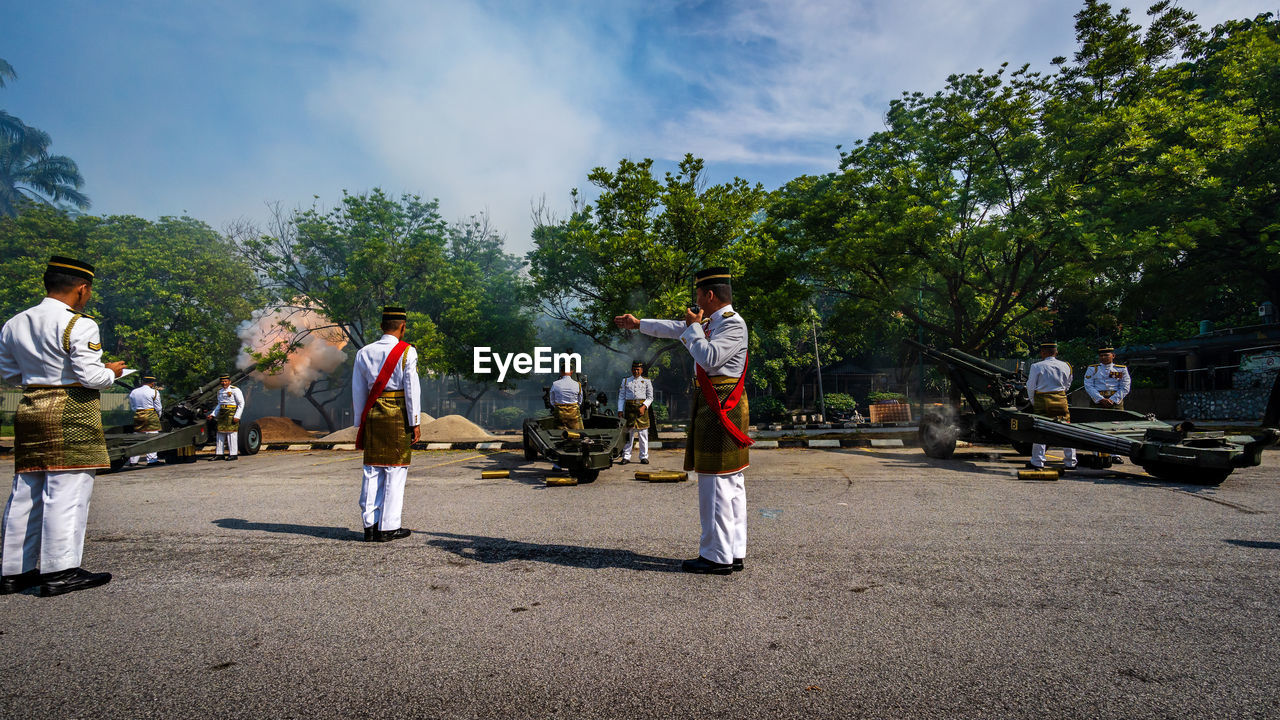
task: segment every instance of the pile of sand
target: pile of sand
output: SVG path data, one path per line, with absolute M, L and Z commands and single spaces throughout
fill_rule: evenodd
M 356 427 L 352 426 L 334 432 L 318 439 L 319 442 L 352 443 L 356 442 Z M 420 413 L 419 418 L 420 425 L 425 426 L 436 419 L 426 413 Z
M 500 439 L 490 435 L 482 428 L 460 415 L 448 415 L 423 425 L 421 429 L 421 442 L 474 442 L 496 440 Z
M 312 434 L 289 418 L 281 417 L 261 417 L 256 420 L 261 431 L 263 444 L 270 444 L 300 442 L 310 442 L 313 438 Z

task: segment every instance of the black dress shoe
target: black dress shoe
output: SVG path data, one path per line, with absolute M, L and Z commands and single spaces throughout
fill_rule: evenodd
M 40 574 L 38 570 L 32 570 L 16 575 L 6 576 L 0 577 L 0 595 L 19 593 L 40 583 Z
M 734 558 L 731 567 L 733 572 L 738 572 L 744 570 L 744 558 Z
M 238 459 L 238 455 L 231 455 L 226 458 L 227 461 L 234 461 Z
M 224 459 L 224 456 L 219 454 L 214 454 L 210 459 L 210 461 L 220 461 Z
M 625 465 L 630 463 L 630 460 L 626 459 L 622 459 L 619 463 L 619 465 Z
M 42 575 L 38 593 L 42 597 L 49 597 L 92 588 L 104 585 L 110 581 L 113 576 L 109 573 L 93 573 L 78 567 Z
M 681 568 L 683 572 L 698 574 L 728 575 L 732 573 L 733 569 L 732 564 L 723 564 L 710 561 L 700 556 L 698 558 L 683 561 Z
M 377 525 L 364 527 L 364 541 L 375 541 L 380 533 L 377 528 Z
M 650 463 L 649 459 L 645 458 L 640 460 L 640 463 L 645 465 L 650 464 Z
M 1025 463 L 1025 467 L 1029 469 L 1038 470 L 1044 470 L 1045 468 L 1044 466 L 1036 465 L 1028 461 Z
M 383 540 L 384 542 L 393 540 L 406 538 L 411 535 L 411 530 L 403 527 L 393 530 L 382 532 Z

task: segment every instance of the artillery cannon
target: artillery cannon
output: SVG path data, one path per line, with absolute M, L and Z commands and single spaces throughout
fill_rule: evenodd
M 548 412 L 523 420 L 523 447 L 525 460 L 533 461 L 541 457 L 564 468 L 582 484 L 596 480 L 600 471 L 611 467 L 613 460 L 621 455 L 624 435 L 623 419 L 607 407 L 607 396 L 604 392 L 597 393 L 587 386 L 587 377 L 584 373 L 579 381 L 584 389 L 583 400 L 580 406 L 583 428 L 578 430 L 568 430 L 559 426 L 549 399 L 549 388 L 543 388 L 543 400 Z
M 992 444 L 1009 443 L 1022 454 L 1028 454 L 1032 442 L 1099 453 L 1096 464 L 1109 467 L 1112 455 L 1124 456 L 1161 481 L 1218 486 L 1235 468 L 1259 466 L 1263 449 L 1280 441 L 1280 431 L 1267 426 L 1252 434 L 1228 435 L 1223 432 L 1198 431 L 1190 422 L 1166 423 L 1152 416 L 1126 410 L 1072 407 L 1070 424 L 1031 413 L 1022 366 L 1012 371 L 952 348 L 937 348 L 906 340 L 908 344 L 938 365 L 960 393 L 968 407 L 926 411 L 921 418 L 918 432 L 922 448 L 929 457 L 950 458 L 958 440 Z M 1274 408 L 1268 410 L 1268 419 L 1277 415 Z
M 112 470 L 118 470 L 126 463 L 129 457 L 157 453 L 166 463 L 179 463 L 194 462 L 196 450 L 207 444 L 216 432 L 216 421 L 206 419 L 215 404 L 220 381 L 214 379 L 180 400 L 165 407 L 160 414 L 162 431 L 158 434 L 136 433 L 132 424 L 105 428 L 105 437 Z M 255 455 L 261 447 L 261 431 L 257 422 L 241 423 L 238 440 L 238 452 L 243 455 Z M 231 375 L 232 385 L 252 373 L 252 368 Z

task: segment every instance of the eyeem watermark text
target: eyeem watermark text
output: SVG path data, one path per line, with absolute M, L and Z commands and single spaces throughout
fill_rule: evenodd
M 525 353 L 508 353 L 504 354 L 492 353 L 489 346 L 473 348 L 473 373 L 477 375 L 491 374 L 491 360 L 498 372 L 497 382 L 502 383 L 509 369 L 519 374 L 543 374 L 560 373 L 566 371 L 578 373 L 581 369 L 581 356 L 577 353 L 552 353 L 551 347 L 536 347 L 532 356 Z

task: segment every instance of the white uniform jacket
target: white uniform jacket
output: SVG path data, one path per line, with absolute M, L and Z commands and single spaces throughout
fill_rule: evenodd
M 129 401 L 130 409 L 135 412 L 146 409 L 152 409 L 159 413 L 162 411 L 162 404 L 159 391 L 154 388 L 143 384 L 129 393 Z
M 1070 387 L 1072 381 L 1073 371 L 1069 364 L 1054 357 L 1050 357 L 1033 364 L 1029 372 L 1026 386 L 1029 399 L 1034 400 L 1035 393 L 1043 392 L 1067 391 Z
M 575 404 L 582 404 L 582 389 L 581 384 L 570 376 L 563 376 L 551 385 L 549 392 L 549 400 L 552 405 Z
M 1126 366 L 1112 363 L 1090 365 L 1085 372 L 1083 381 L 1084 387 L 1090 398 L 1096 403 L 1101 401 L 1104 397 L 1116 403 L 1122 402 L 1129 393 L 1131 388 L 1131 379 Z
M 684 344 L 697 364 L 704 368 L 709 376 L 722 376 L 741 377 L 746 367 L 748 339 L 748 330 L 745 320 L 733 310 L 731 305 L 727 305 L 711 315 L 703 324 L 695 323 L 686 326 L 682 320 L 666 320 L 644 319 L 640 320 L 640 332 L 654 337 L 677 338 Z
M 391 351 L 399 341 L 393 335 L 383 334 L 380 339 L 362 348 L 357 352 L 353 369 L 352 392 L 354 415 L 357 426 L 361 421 L 365 403 L 384 363 Z M 421 401 L 421 390 L 417 367 L 417 353 L 414 346 L 407 347 L 385 386 L 386 391 L 404 390 L 409 427 L 420 425 Z
M 242 391 L 237 387 L 233 385 L 225 389 L 220 388 L 217 394 L 217 401 L 212 414 L 215 418 L 218 417 L 223 405 L 235 405 L 237 409 L 233 415 L 234 419 L 238 421 L 241 417 L 245 408 L 245 402 Z
M 40 304 L 18 314 L 5 323 L 0 333 L 0 378 L 10 385 L 77 386 L 100 390 L 110 387 L 116 379 L 115 374 L 103 364 L 99 327 L 93 319 L 78 315 L 70 306 L 56 299 L 46 297 Z M 69 337 L 65 337 L 67 326 L 75 318 Z M 64 341 L 71 347 L 68 353 Z
M 623 378 L 618 394 L 617 411 L 623 413 L 626 400 L 643 400 L 646 409 L 654 402 L 654 393 L 651 381 L 644 377 L 636 377 L 631 374 Z

